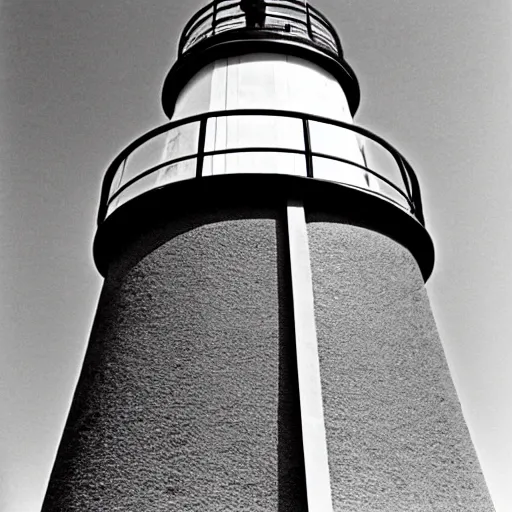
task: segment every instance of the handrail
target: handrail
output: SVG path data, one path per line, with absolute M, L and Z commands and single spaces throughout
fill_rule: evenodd
M 273 13 L 268 12 L 267 16 L 286 20 L 304 25 L 307 33 L 304 37 L 312 43 L 320 46 L 325 50 L 329 50 L 341 57 L 343 52 L 340 39 L 334 27 L 322 13 L 306 2 L 299 0 L 288 0 L 284 3 L 267 0 L 265 6 L 276 9 Z M 242 11 L 232 16 L 219 19 L 220 12 L 236 7 L 240 4 L 239 0 L 215 0 L 198 10 L 186 24 L 181 34 L 178 46 L 178 56 L 180 57 L 187 52 L 198 42 L 206 37 L 214 36 L 219 27 L 234 20 L 244 19 L 245 15 Z M 267 31 L 275 31 L 276 27 L 269 26 L 261 29 Z M 222 32 L 238 30 L 242 27 L 232 27 Z M 279 13 L 279 9 L 286 9 L 286 14 Z M 317 23 L 321 28 L 313 27 L 313 22 Z M 295 18 L 292 13 L 298 14 Z
M 112 201 L 131 185 L 137 181 L 161 168 L 186 160 L 197 159 L 197 168 L 196 177 L 200 178 L 202 174 L 202 160 L 207 156 L 212 156 L 222 154 L 251 152 L 290 153 L 304 155 L 306 159 L 307 176 L 314 179 L 313 156 L 348 163 L 374 176 L 391 187 L 405 199 L 410 208 L 412 214 L 424 225 L 424 221 L 419 183 L 411 166 L 403 156 L 390 144 L 379 136 L 360 126 L 311 114 L 284 110 L 260 109 L 240 109 L 226 111 L 222 110 L 203 113 L 167 123 L 147 132 L 127 146 L 112 162 L 106 172 L 102 187 L 98 217 L 98 225 L 105 219 L 108 208 Z M 304 149 L 300 149 L 268 147 L 248 147 L 223 149 L 210 151 L 205 151 L 205 142 L 206 124 L 208 119 L 234 116 L 268 116 L 302 120 L 303 125 Z M 371 140 L 383 148 L 392 156 L 399 171 L 403 182 L 403 189 L 399 187 L 388 179 L 368 167 L 334 155 L 313 151 L 309 137 L 310 122 L 322 123 L 345 129 L 356 133 Z M 197 151 L 191 154 L 167 161 L 140 172 L 133 178 L 124 183 L 119 182 L 119 187 L 111 194 L 110 189 L 118 171 L 123 170 L 130 155 L 147 142 L 162 134 L 181 126 L 200 122 Z
M 196 177 L 201 177 L 202 166 L 204 157 L 210 156 L 234 154 L 245 153 L 274 153 L 304 155 L 311 157 L 319 157 L 352 165 L 359 168 L 365 172 L 370 174 L 382 181 L 392 188 L 407 201 L 412 210 L 414 206 L 407 194 L 396 185 L 388 179 L 367 167 L 347 159 L 324 153 L 314 152 L 307 153 L 302 150 L 287 148 L 265 147 L 236 147 L 202 152 L 168 160 L 150 168 L 131 179 L 117 189 L 109 198 L 106 205 L 107 207 L 123 192 L 136 182 L 162 168 L 188 160 L 192 160 L 197 159 L 197 170 Z M 313 178 L 313 174 L 307 176 Z M 312 163 L 307 167 L 312 166 Z

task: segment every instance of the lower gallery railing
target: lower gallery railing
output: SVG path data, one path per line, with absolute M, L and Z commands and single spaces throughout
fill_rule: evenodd
M 331 181 L 377 194 L 413 215 L 423 224 L 423 219 L 419 186 L 414 171 L 400 153 L 384 140 L 365 129 L 348 123 L 297 112 L 255 109 L 208 112 L 165 124 L 143 135 L 120 153 L 107 170 L 103 185 L 98 219 L 100 223 L 118 207 L 145 192 L 175 182 L 223 174 L 284 174 Z

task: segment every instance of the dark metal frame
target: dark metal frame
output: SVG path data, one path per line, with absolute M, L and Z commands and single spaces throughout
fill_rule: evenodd
M 106 172 L 102 187 L 98 217 L 98 224 L 102 223 L 105 219 L 109 205 L 125 190 L 133 184 L 148 175 L 164 167 L 187 160 L 196 159 L 196 179 L 202 179 L 204 157 L 225 154 L 255 152 L 302 154 L 306 160 L 307 177 L 314 179 L 313 157 L 320 157 L 349 164 L 359 168 L 384 182 L 404 197 L 409 207 L 409 211 L 424 226 L 424 221 L 419 183 L 413 169 L 403 156 L 388 142 L 366 129 L 355 125 L 306 113 L 283 110 L 257 109 L 239 109 L 235 110 L 207 112 L 164 124 L 148 132 L 127 146 L 113 161 Z M 206 126 L 209 119 L 234 116 L 268 116 L 298 119 L 302 121 L 304 138 L 304 149 L 265 147 L 246 147 L 209 151 L 205 151 Z M 312 151 L 311 147 L 309 122 L 319 122 L 346 129 L 368 138 L 386 150 L 393 158 L 399 170 L 403 183 L 403 189 L 370 168 L 337 156 Z M 196 153 L 169 160 L 145 170 L 119 187 L 114 193 L 110 194 L 111 185 L 118 172 L 124 172 L 127 160 L 134 151 L 153 138 L 180 126 L 199 122 L 198 148 Z M 348 185 L 371 194 L 375 194 L 402 207 L 391 198 L 383 194 L 364 188 Z
M 324 50 L 330 52 L 339 57 L 343 54 L 340 39 L 334 27 L 322 13 L 307 3 L 299 0 L 286 0 L 286 3 L 267 0 L 265 5 L 270 9 L 275 8 L 276 10 L 284 8 L 300 15 L 296 17 L 276 11 L 267 11 L 267 17 L 280 19 L 304 26 L 305 34 L 304 39 L 316 46 L 320 46 Z M 208 37 L 215 36 L 220 26 L 238 20 L 244 20 L 245 14 L 240 10 L 239 14 L 228 16 L 219 20 L 219 13 L 233 8 L 239 5 L 239 0 L 215 0 L 197 11 L 184 27 L 178 46 L 178 57 L 192 49 L 194 45 Z M 277 27 L 272 25 L 258 30 L 279 31 Z M 233 31 L 246 28 L 245 26 L 226 30 Z M 293 35 L 300 37 L 298 33 Z

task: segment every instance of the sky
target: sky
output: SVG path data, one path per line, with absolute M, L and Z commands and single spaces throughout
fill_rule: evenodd
M 84 353 L 102 281 L 92 261 L 92 243 L 102 175 L 113 157 L 134 138 L 165 121 L 160 104 L 161 85 L 176 55 L 177 38 L 186 21 L 204 2 L 196 0 L 0 0 L 0 355 L 0 512 L 35 512 L 39 510 Z M 406 156 L 416 170 L 422 187 L 427 226 L 436 244 L 436 265 L 427 287 L 455 385 L 497 512 L 512 511 L 512 350 L 509 320 L 512 316 L 512 229 L 512 3 L 508 0 L 345 0 L 315 0 L 314 5 L 325 13 L 340 32 L 346 57 L 361 81 L 362 103 L 355 122 L 386 138 Z

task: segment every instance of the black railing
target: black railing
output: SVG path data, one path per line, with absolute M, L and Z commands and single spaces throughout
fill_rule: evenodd
M 346 185 L 382 197 L 415 216 L 420 223 L 424 224 L 419 184 L 413 169 L 401 154 L 382 138 L 363 128 L 344 122 L 304 113 L 281 110 L 255 109 L 208 112 L 171 122 L 152 130 L 133 142 L 116 157 L 106 172 L 101 194 L 98 223 L 103 222 L 108 214 L 115 210 L 123 196 L 125 202 L 149 190 L 161 187 L 167 183 L 187 179 L 202 179 L 205 175 L 205 160 L 223 155 L 257 153 L 299 155 L 305 169 L 298 173 L 286 167 L 277 169 L 271 167 L 267 173 L 292 174 L 315 179 L 325 179 Z M 293 144 L 272 146 L 256 144 L 252 146 L 232 147 L 227 143 L 222 148 L 208 150 L 207 145 L 207 136 L 208 123 L 230 118 L 241 119 L 247 116 L 262 116 L 285 120 L 298 120 L 302 139 Z M 320 127 L 333 127 L 340 138 L 337 145 L 337 138 L 331 139 L 333 149 L 328 152 L 315 150 L 316 142 L 311 138 Z M 347 132 L 352 134 L 355 140 L 373 143 L 376 151 L 364 151 L 358 147 L 357 159 L 344 150 L 342 138 L 347 136 Z M 159 182 L 154 173 L 171 168 L 171 174 L 179 171 L 178 164 L 186 163 L 187 172 L 180 177 L 178 173 L 165 183 Z M 168 158 L 170 134 L 178 134 L 185 147 L 177 148 L 174 158 Z M 321 168 L 325 162 L 338 163 L 334 175 L 331 170 L 328 178 L 322 175 Z M 387 157 L 392 166 L 368 163 L 367 159 L 381 161 L 383 156 Z M 354 169 L 357 175 L 357 185 L 349 175 Z M 140 189 L 136 190 L 147 178 L 153 179 Z M 157 151 L 154 146 L 155 141 L 159 143 Z
M 342 54 L 341 43 L 337 32 L 324 15 L 305 1 L 297 0 L 288 0 L 274 1 L 268 0 L 265 2 L 266 8 L 266 14 L 264 26 L 258 29 L 283 34 L 288 33 L 335 55 L 341 58 Z M 214 0 L 196 13 L 185 26 L 180 39 L 178 50 L 179 57 L 188 51 L 196 44 L 208 38 L 225 32 L 238 30 L 247 28 L 245 14 L 240 7 L 240 0 Z

